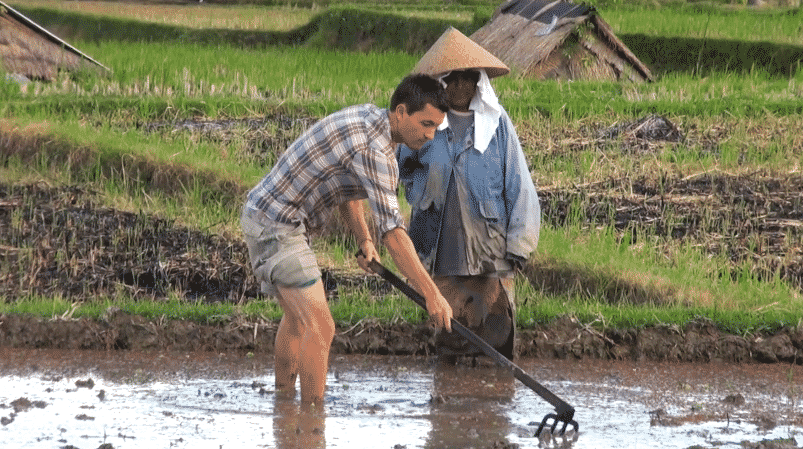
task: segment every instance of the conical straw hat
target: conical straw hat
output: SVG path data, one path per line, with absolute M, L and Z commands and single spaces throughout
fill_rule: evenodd
M 485 69 L 489 79 L 506 74 L 511 71 L 503 62 L 479 45 L 453 27 L 449 27 L 425 54 L 414 68 L 412 72 L 436 76 L 454 70 L 477 69 Z

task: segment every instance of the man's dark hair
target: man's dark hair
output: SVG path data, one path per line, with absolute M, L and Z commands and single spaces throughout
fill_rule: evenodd
M 430 104 L 437 108 L 443 112 L 448 112 L 449 108 L 446 95 L 445 90 L 439 81 L 427 75 L 419 74 L 413 74 L 405 77 L 397 87 L 391 98 L 391 111 L 395 111 L 396 107 L 401 104 L 407 105 L 407 114 L 412 114 L 425 108 L 426 104 Z

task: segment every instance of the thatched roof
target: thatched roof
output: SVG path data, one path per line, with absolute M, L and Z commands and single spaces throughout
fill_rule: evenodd
M 578 5 L 563 1 L 535 0 L 511 0 L 500 6 L 490 21 L 469 37 L 492 53 L 513 69 L 527 76 L 543 79 L 550 78 L 573 79 L 606 79 L 640 81 L 653 79 L 651 72 L 614 34 L 611 28 L 597 13 L 596 9 L 587 5 Z
M 0 64 L 5 71 L 11 74 L 21 75 L 33 79 L 53 80 L 59 70 L 73 70 L 89 67 L 96 67 L 109 70 L 104 66 L 54 35 L 6 4 L 0 0 Z

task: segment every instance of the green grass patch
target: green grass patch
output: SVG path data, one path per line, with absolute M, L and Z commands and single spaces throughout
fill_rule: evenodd
M 275 300 L 253 300 L 243 304 L 191 302 L 177 298 L 161 301 L 124 300 L 120 298 L 82 302 L 56 298 L 32 297 L 11 303 L 0 301 L 0 314 L 24 314 L 50 319 L 76 319 L 81 318 L 102 319 L 110 308 L 117 309 L 129 314 L 142 316 L 148 319 L 186 320 L 206 324 L 216 324 L 229 322 L 234 316 L 249 319 L 279 320 L 282 315 L 281 309 Z M 375 320 L 385 323 L 409 322 L 416 323 L 423 322 L 426 318 L 425 312 L 411 301 L 401 296 L 392 294 L 380 299 L 367 289 L 339 291 L 339 298 L 330 302 L 330 310 L 338 326 L 352 326 L 366 320 Z
M 11 3 L 21 9 L 31 10 L 38 9 L 59 11 L 63 14 L 67 12 L 97 18 L 133 20 L 137 22 L 197 29 L 228 30 L 251 30 L 281 32 L 287 32 L 309 23 L 314 14 L 320 10 L 319 6 L 300 7 L 283 4 L 275 6 L 260 6 L 243 4 L 236 7 L 223 4 L 219 5 L 209 2 L 205 5 L 170 4 L 166 2 L 150 3 L 143 9 L 142 4 L 117 1 L 71 1 L 67 2 L 55 0 L 19 0 Z
M 601 331 L 613 329 L 638 329 L 659 326 L 675 326 L 682 329 L 691 322 L 702 319 L 711 321 L 721 332 L 744 336 L 760 333 L 774 333 L 785 327 L 795 328 L 800 325 L 799 314 L 789 311 L 784 312 L 775 310 L 755 312 L 751 311 L 725 310 L 702 307 L 640 305 L 613 305 L 602 302 L 575 297 L 536 296 L 526 304 L 520 305 L 517 314 L 517 326 L 521 329 L 529 329 L 541 325 L 546 325 L 559 318 L 569 316 L 577 320 L 580 324 Z
M 413 302 L 400 294 L 393 293 L 378 299 L 373 292 L 366 288 L 348 289 L 340 289 L 337 300 L 330 302 L 330 308 L 335 322 L 342 326 L 348 326 L 356 324 L 364 320 L 377 320 L 383 323 L 396 323 L 403 322 L 420 323 L 426 319 L 426 313 Z
M 683 325 L 699 317 L 708 317 L 724 331 L 735 333 L 778 330 L 781 326 L 797 326 L 803 299 L 798 291 L 780 280 L 759 280 L 747 266 L 734 276 L 729 275 L 726 261 L 709 258 L 694 249 L 682 248 L 672 258 L 665 258 L 659 248 L 648 243 L 631 243 L 627 237 L 623 238 L 608 230 L 582 231 L 570 226 L 564 229 L 543 228 L 537 256 L 531 259 L 524 276 L 517 280 L 517 297 L 520 307 L 517 316 L 519 325 L 524 328 L 546 323 L 568 313 L 583 323 L 606 328 L 642 327 L 665 324 Z
M 119 298 L 87 302 L 71 301 L 60 298 L 31 297 L 12 303 L 0 302 L 0 314 L 23 314 L 52 319 L 76 319 L 81 318 L 102 319 L 109 309 L 118 309 L 128 314 L 142 316 L 148 319 L 188 320 L 204 324 L 215 324 L 228 322 L 234 316 L 275 320 L 281 317 L 281 309 L 275 301 L 251 301 L 242 305 L 219 303 L 189 302 L 176 298 L 165 301 L 136 301 Z

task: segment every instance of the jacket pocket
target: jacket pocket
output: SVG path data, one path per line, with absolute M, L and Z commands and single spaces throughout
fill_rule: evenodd
M 477 200 L 480 215 L 488 221 L 493 221 L 495 222 L 499 220 L 499 216 L 495 202 L 495 198 L 490 198 L 483 196 L 485 197 L 478 198 L 478 202 Z
M 492 240 L 503 239 L 505 234 L 496 205 L 496 201 L 493 199 L 483 199 L 478 202 L 480 215 L 483 219 L 487 235 L 491 241 Z

